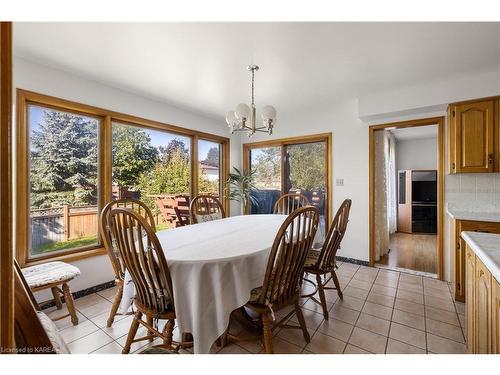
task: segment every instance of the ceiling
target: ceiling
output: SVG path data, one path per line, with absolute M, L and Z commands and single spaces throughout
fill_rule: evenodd
M 390 130 L 391 132 L 398 141 L 412 140 L 421 139 L 432 139 L 437 138 L 438 134 L 438 129 L 437 125 L 429 125 L 427 126 L 422 126 L 407 128 L 402 128 L 394 129 Z
M 147 97 L 222 119 L 226 111 L 233 109 L 239 102 L 249 102 L 249 74 L 246 69 L 246 64 L 255 63 L 261 67 L 256 76 L 256 105 L 273 104 L 280 113 L 317 109 L 324 107 L 344 98 L 355 97 L 383 90 L 447 79 L 457 76 L 500 69 L 500 23 L 14 23 L 14 52 L 16 56 L 68 71 L 93 80 Z

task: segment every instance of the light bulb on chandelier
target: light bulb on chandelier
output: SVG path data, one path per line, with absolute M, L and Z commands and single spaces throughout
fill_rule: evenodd
M 262 108 L 261 113 L 262 126 L 256 126 L 256 108 L 254 98 L 254 88 L 255 72 L 260 68 L 256 65 L 250 65 L 246 68 L 251 72 L 251 107 L 244 103 L 238 104 L 235 110 L 227 112 L 226 117 L 226 121 L 232 134 L 238 131 L 242 131 L 247 132 L 249 137 L 256 132 L 264 132 L 270 135 L 272 134 L 273 128 L 276 122 L 276 110 L 273 106 L 267 105 Z

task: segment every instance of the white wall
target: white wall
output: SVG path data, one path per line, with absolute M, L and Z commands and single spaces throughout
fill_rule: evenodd
M 214 119 L 201 116 L 192 112 L 186 111 L 164 103 L 155 101 L 76 76 L 62 71 L 35 64 L 19 58 L 14 58 L 14 68 L 13 87 L 33 91 L 74 101 L 81 103 L 170 124 L 198 130 L 223 136 L 230 137 L 230 160 L 231 166 L 241 166 L 241 144 L 239 136 L 230 136 L 225 123 Z M 82 275 L 70 283 L 73 292 L 115 279 L 109 260 L 106 255 L 73 262 L 82 271 Z M 240 214 L 240 208 L 238 204 L 231 204 L 231 215 Z M 41 294 L 37 297 L 43 299 L 49 294 Z
M 437 159 L 438 149 L 437 138 L 430 138 L 426 139 L 419 139 L 397 140 L 396 147 L 396 170 L 422 170 L 437 169 L 438 164 Z

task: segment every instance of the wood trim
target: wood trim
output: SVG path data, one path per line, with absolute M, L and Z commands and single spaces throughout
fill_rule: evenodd
M 289 145 L 309 143 L 320 142 L 326 142 L 326 160 L 325 167 L 327 170 L 326 181 L 327 179 L 327 186 L 326 190 L 327 194 L 326 201 L 327 208 L 326 217 L 326 230 L 327 232 L 332 219 L 333 198 L 332 171 L 333 162 L 332 157 L 333 153 L 332 146 L 332 133 L 321 133 L 319 134 L 307 135 L 283 138 L 256 142 L 246 143 L 243 144 L 243 169 L 247 171 L 250 165 L 249 154 L 250 150 L 255 148 L 272 147 L 281 147 L 281 193 L 285 194 L 284 187 L 284 146 Z M 244 211 L 247 215 L 249 212 L 249 207 L 246 207 Z
M 12 230 L 12 170 L 11 166 L 12 158 L 12 35 L 12 22 L 0 22 L 0 174 L 2 183 L 0 185 L 0 309 L 0 349 L 4 352 L 10 352 L 15 348 L 14 332 L 14 260 Z
M 32 104 L 92 117 L 99 119 L 99 179 L 98 183 L 99 195 L 98 205 L 99 209 L 111 200 L 112 170 L 112 123 L 116 122 L 131 126 L 143 127 L 189 137 L 191 141 L 191 193 L 193 197 L 198 193 L 198 151 L 197 139 L 202 139 L 222 144 L 221 178 L 227 179 L 229 172 L 229 158 L 230 142 L 229 138 L 193 130 L 104 109 L 22 89 L 17 89 L 16 109 L 17 113 L 17 164 L 16 209 L 18 213 L 16 220 L 16 239 L 17 249 L 16 258 L 21 266 L 39 264 L 49 260 L 60 260 L 69 262 L 95 256 L 106 254 L 100 238 L 98 245 L 70 250 L 33 258 L 29 258 L 29 239 L 27 233 L 29 233 L 29 186 L 27 177 L 29 172 L 29 154 L 28 150 L 29 124 L 27 116 L 27 105 Z M 229 215 L 229 201 L 227 197 L 222 201 L 225 210 Z
M 437 205 L 438 215 L 438 243 L 437 247 L 438 277 L 442 281 L 444 277 L 444 259 L 443 255 L 444 249 L 444 188 L 445 166 L 445 144 L 444 140 L 445 132 L 445 116 L 412 120 L 389 123 L 384 124 L 372 125 L 369 128 L 369 232 L 369 263 L 372 268 L 375 264 L 374 247 L 375 214 L 374 209 L 374 168 L 375 157 L 374 142 L 374 131 L 390 128 L 408 128 L 421 126 L 436 125 L 438 126 L 438 199 Z

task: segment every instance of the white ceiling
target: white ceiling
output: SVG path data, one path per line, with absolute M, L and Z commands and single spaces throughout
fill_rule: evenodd
M 423 126 L 408 128 L 404 128 L 394 129 L 390 130 L 397 140 L 400 141 L 420 139 L 430 139 L 437 138 L 438 134 L 438 129 L 437 125 L 426 125 L 428 126 Z
M 440 80 L 471 73 L 497 70 L 500 65 L 500 23 L 14 23 L 14 52 L 16 56 L 75 73 L 81 76 L 154 99 L 220 118 L 240 102 L 249 102 L 249 75 L 245 66 L 252 62 L 261 66 L 256 78 L 256 105 L 272 104 L 281 113 L 327 106 L 338 100 L 388 89 Z

